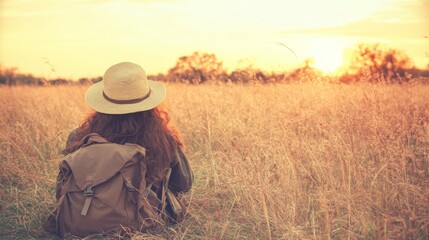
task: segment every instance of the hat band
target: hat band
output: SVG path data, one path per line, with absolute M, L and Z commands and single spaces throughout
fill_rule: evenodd
M 133 99 L 127 100 L 119 100 L 113 99 L 107 96 L 103 90 L 103 97 L 108 101 L 112 103 L 119 104 L 131 104 L 138 103 L 146 99 L 150 96 L 151 92 L 151 91 L 150 87 L 148 93 L 144 96 L 140 98 Z

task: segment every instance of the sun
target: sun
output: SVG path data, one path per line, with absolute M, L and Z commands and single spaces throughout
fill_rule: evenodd
M 328 54 L 329 55 L 323 55 L 315 56 L 314 58 L 314 62 L 313 66 L 318 69 L 328 73 L 335 73 L 339 69 L 342 64 L 342 60 L 341 56 L 339 57 Z
M 313 66 L 318 69 L 324 72 L 329 73 L 336 73 L 343 64 L 343 53 L 348 44 L 338 39 L 332 38 L 317 38 L 310 42 L 308 48 L 308 54 L 314 61 Z

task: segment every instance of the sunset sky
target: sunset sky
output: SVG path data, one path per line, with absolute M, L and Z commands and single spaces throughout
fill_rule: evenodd
M 429 0 L 298 0 L 294 1 L 268 0 L 261 1 L 241 0 L 122 0 L 0 0 L 0 64 L 4 67 L 18 67 L 19 71 L 49 78 L 72 78 L 101 76 L 109 66 L 122 61 L 131 61 L 142 65 L 149 74 L 165 72 L 174 65 L 177 58 L 184 55 L 189 55 L 196 51 L 215 53 L 229 70 L 250 65 L 268 70 L 282 71 L 296 67 L 306 58 L 314 58 L 314 66 L 331 72 L 341 64 L 344 50 L 358 43 L 379 43 L 402 50 L 411 57 L 417 67 L 425 68 L 429 63 L 429 36 Z M 283 43 L 295 52 L 298 60 L 291 51 L 278 43 Z

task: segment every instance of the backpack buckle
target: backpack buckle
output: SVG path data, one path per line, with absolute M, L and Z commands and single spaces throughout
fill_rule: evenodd
M 92 186 L 87 187 L 84 191 L 84 195 L 87 196 L 92 196 L 94 194 L 94 190 Z

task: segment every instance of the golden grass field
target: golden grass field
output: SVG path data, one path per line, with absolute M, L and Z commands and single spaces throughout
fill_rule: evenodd
M 165 230 L 162 235 L 150 238 L 185 239 L 429 239 L 429 85 L 350 85 L 315 83 L 297 83 L 286 85 L 193 85 L 167 84 L 168 94 L 165 104 L 177 126 L 181 131 L 187 144 L 187 154 L 195 174 L 194 188 L 185 196 L 189 206 L 186 220 L 179 225 Z M 88 111 L 83 98 L 87 86 L 33 87 L 0 87 L 0 176 L 1 182 L 0 239 L 55 239 L 55 236 L 44 234 L 41 225 L 54 203 L 54 187 L 58 161 L 69 130 L 76 126 Z M 149 238 L 138 233 L 133 239 Z

